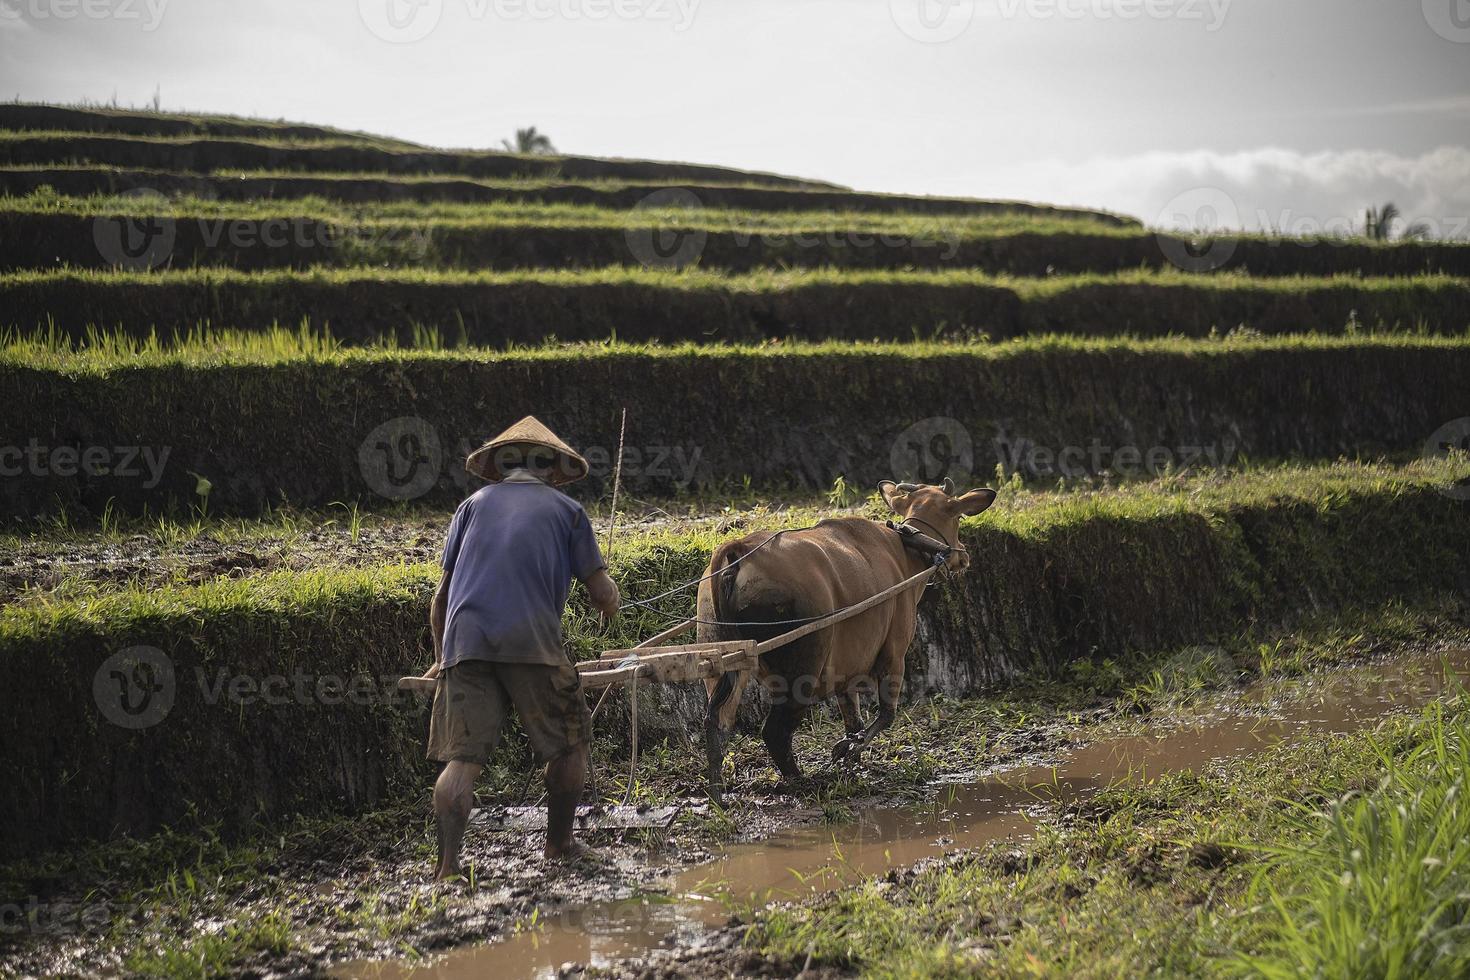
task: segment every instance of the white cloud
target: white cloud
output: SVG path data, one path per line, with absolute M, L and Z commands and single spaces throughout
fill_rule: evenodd
M 1151 225 L 1171 226 L 1163 211 L 1173 202 L 1209 201 L 1221 224 L 1251 230 L 1310 231 L 1358 226 L 1367 207 L 1392 200 L 1408 221 L 1425 221 L 1439 237 L 1470 238 L 1470 148 L 1445 146 L 1414 157 L 1373 150 L 1303 152 L 1271 147 L 1227 153 L 1205 150 L 1099 157 L 1080 163 L 1048 162 L 1009 172 L 999 178 L 1003 196 L 1102 207 L 1138 216 Z

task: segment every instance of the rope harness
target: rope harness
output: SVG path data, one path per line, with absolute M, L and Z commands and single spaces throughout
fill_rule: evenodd
M 785 620 L 737 621 L 686 619 L 639 644 L 639 648 L 650 647 L 659 641 L 674 636 L 695 625 L 726 627 L 794 627 L 789 632 L 765 641 L 756 648 L 770 649 L 789 643 L 819 629 L 822 622 L 839 617 L 860 607 L 871 607 L 884 595 L 895 594 L 925 576 L 931 576 L 925 587 L 932 586 L 934 577 L 943 572 L 951 555 L 956 552 L 967 553 L 963 545 L 952 543 L 933 525 L 918 518 L 909 517 L 897 524 L 888 519 L 884 525 L 899 534 L 903 546 L 929 563 L 928 568 L 870 597 L 816 616 Z M 673 621 L 679 617 L 653 607 L 654 602 L 685 591 L 723 574 L 758 552 L 786 533 L 799 530 L 810 530 L 817 526 L 783 529 L 772 534 L 763 542 L 716 571 L 676 586 L 646 600 L 627 600 L 619 609 L 638 608 Z M 638 755 L 638 715 L 637 686 L 638 672 L 634 671 L 629 683 L 631 738 L 629 775 L 623 802 L 625 806 L 631 801 L 636 775 Z M 612 689 L 605 687 L 591 715 L 594 722 Z M 638 665 L 639 657 L 634 654 L 618 662 L 618 668 Z M 588 758 L 596 795 L 596 773 Z M 925 525 L 933 535 L 919 529 L 914 523 Z M 529 776 L 520 797 L 529 787 Z
M 812 530 L 818 524 L 802 528 L 789 528 L 775 532 L 763 542 L 718 570 L 677 586 L 646 600 L 629 599 L 621 605 L 621 609 L 638 608 L 670 620 L 681 620 L 681 629 L 693 625 L 724 627 L 757 627 L 798 626 L 820 621 L 840 614 L 856 604 L 850 604 L 816 616 L 782 620 L 740 621 L 710 620 L 695 618 L 683 620 L 677 615 L 655 608 L 652 604 L 659 600 L 684 591 L 724 574 L 783 535 L 795 531 Z M 897 524 L 889 520 L 884 525 L 898 533 L 905 548 L 916 553 L 941 571 L 953 552 L 968 552 L 963 545 L 949 543 L 944 535 L 927 522 L 917 518 L 908 518 Z M 933 537 L 913 526 L 915 521 L 935 532 Z M 660 634 L 661 639 L 668 634 Z

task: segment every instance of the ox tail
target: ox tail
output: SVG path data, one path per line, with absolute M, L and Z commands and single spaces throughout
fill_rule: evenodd
M 733 621 L 736 588 L 739 569 L 731 566 L 749 553 L 750 548 L 741 541 L 730 541 L 720 546 L 715 552 L 711 561 L 712 586 L 711 591 L 712 606 L 715 620 L 720 623 L 728 623 Z M 713 712 L 718 712 L 729 700 L 733 692 L 737 676 L 735 672 L 726 671 L 721 676 L 710 696 L 709 708 Z M 721 638 L 735 637 L 735 628 L 721 625 L 714 627 L 714 636 Z

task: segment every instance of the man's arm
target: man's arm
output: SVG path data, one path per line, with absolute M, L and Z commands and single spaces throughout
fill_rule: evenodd
M 443 642 L 446 619 L 450 578 L 452 573 L 446 570 L 443 575 L 431 602 L 429 620 L 433 641 L 436 666 L 443 664 Z
M 585 580 L 591 602 L 604 621 L 610 622 L 618 616 L 620 601 L 620 593 L 617 586 L 605 568 L 600 568 Z

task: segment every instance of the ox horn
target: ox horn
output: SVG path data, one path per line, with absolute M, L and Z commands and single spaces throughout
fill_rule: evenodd
M 911 483 L 900 483 L 896 485 L 898 490 L 907 493 L 912 492 L 918 489 L 918 485 Z
M 955 487 L 952 479 L 945 476 L 942 486 L 946 495 L 953 496 Z

